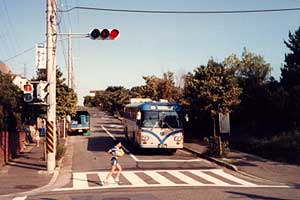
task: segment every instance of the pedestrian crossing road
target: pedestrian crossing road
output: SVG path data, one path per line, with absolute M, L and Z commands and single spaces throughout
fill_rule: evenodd
M 73 173 L 72 183 L 63 188 L 55 189 L 55 191 L 81 190 L 92 189 L 120 188 L 131 188 L 164 187 L 200 187 L 204 186 L 217 187 L 282 187 L 289 187 L 285 185 L 264 185 L 250 182 L 227 173 L 221 169 L 210 169 L 206 170 L 158 170 L 136 171 L 123 171 L 120 177 L 120 182 L 116 183 L 113 178 L 109 179 L 107 184 L 103 185 L 102 183 L 108 172 L 81 172 Z

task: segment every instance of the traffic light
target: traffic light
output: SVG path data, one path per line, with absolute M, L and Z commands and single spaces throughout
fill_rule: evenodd
M 118 39 L 119 35 L 120 35 L 119 30 L 115 29 L 94 29 L 90 31 L 89 36 L 91 39 L 96 40 L 114 40 Z
M 49 84 L 48 83 L 47 81 L 40 81 L 37 85 L 36 92 L 37 90 L 36 96 L 37 94 L 37 99 L 44 102 L 49 93 L 47 92 L 47 88 Z
M 27 82 L 24 86 L 24 94 L 23 98 L 24 96 L 24 100 L 27 104 L 28 103 L 33 101 L 33 85 L 31 83 Z

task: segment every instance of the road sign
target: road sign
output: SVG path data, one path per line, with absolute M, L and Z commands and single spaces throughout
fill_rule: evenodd
M 46 69 L 46 47 L 44 43 L 38 43 L 40 44 L 36 44 L 36 67 L 39 69 Z

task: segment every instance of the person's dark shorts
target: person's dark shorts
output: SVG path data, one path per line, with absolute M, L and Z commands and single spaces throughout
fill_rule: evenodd
M 111 165 L 114 166 L 118 164 L 118 160 L 116 158 L 112 158 L 111 161 Z

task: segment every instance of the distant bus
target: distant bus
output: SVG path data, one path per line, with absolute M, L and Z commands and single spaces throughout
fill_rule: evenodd
M 140 148 L 162 148 L 169 149 L 174 152 L 178 149 L 183 148 L 183 140 L 184 138 L 182 124 L 182 113 L 181 106 L 176 103 L 162 102 L 150 101 L 145 102 L 137 103 L 132 103 L 125 106 L 124 111 L 124 131 L 126 138 L 132 142 L 136 146 Z
M 70 127 L 70 132 L 74 134 L 78 134 L 89 135 L 91 134 L 90 129 L 90 116 L 88 112 L 89 111 L 77 111 L 75 116 L 73 118 L 72 116 Z

